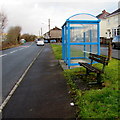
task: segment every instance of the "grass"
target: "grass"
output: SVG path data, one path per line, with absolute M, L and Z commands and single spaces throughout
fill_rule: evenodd
M 72 46 L 71 47 L 71 57 L 84 57 L 84 53 L 81 49 L 80 48 L 80 47 L 74 45 Z M 88 56 L 88 53 L 86 53 L 85 52 L 86 56 Z
M 57 60 L 62 59 L 62 46 L 60 45 L 55 44 L 51 44 L 51 46 L 53 49 L 55 57 Z M 84 56 L 84 52 L 81 50 L 77 48 L 73 47 L 71 47 L 71 56 L 74 57 L 79 57 L 79 56 L 83 57 Z M 85 54 L 88 55 L 88 53 Z
M 54 44 L 50 44 L 53 50 L 55 57 L 57 60 L 62 59 L 62 46 L 60 45 Z
M 92 74 L 86 77 L 82 77 L 78 74 L 82 74 L 85 73 L 85 68 L 82 67 L 80 68 L 69 69 L 64 71 L 64 74 L 67 80 L 67 84 L 68 84 L 71 96 L 74 101 L 76 106 L 77 106 L 77 110 L 76 113 L 78 118 L 85 119 L 85 118 L 92 119 L 90 118 L 99 119 L 97 118 L 104 119 L 120 119 L 119 114 L 120 109 L 119 106 L 119 88 L 118 84 L 120 73 L 119 74 L 120 64 L 120 60 L 114 59 L 112 59 L 109 63 L 109 65 L 105 67 L 105 73 L 100 76 L 102 76 L 102 80 L 104 83 L 104 87 L 100 88 L 102 89 L 96 88 L 92 88 L 88 90 L 82 90 L 78 89 L 78 85 L 73 81 L 82 79 L 83 81 L 87 82 L 95 79 L 96 75 L 97 74 L 92 73 Z M 61 52 L 61 46 L 52 45 L 56 58 L 59 59 L 61 55 L 60 50 Z M 100 69 L 102 68 L 102 65 L 98 63 L 93 65 L 97 67 Z M 55 47 L 55 51 L 54 49 Z
M 78 117 L 87 118 L 118 118 L 118 91 L 117 89 L 113 90 L 112 88 L 105 88 L 101 90 L 94 90 L 86 91 L 84 95 L 80 96 L 82 97 L 78 99 L 76 103 L 79 107 L 78 113 Z

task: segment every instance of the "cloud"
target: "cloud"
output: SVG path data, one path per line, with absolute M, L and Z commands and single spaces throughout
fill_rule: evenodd
M 98 15 L 103 9 L 105 9 L 109 12 L 112 12 L 117 9 L 117 1 L 115 0 L 111 0 L 111 2 L 107 0 L 100 0 L 99 2 L 94 0 L 84 0 L 84 2 L 79 0 L 74 0 L 70 1 L 66 0 L 57 1 L 57 2 L 53 0 L 44 0 L 44 2 L 39 0 L 1 0 L 0 5 L 8 16 L 8 27 L 18 25 L 22 27 L 22 32 L 25 33 L 35 34 L 37 35 L 42 26 L 43 30 L 43 34 L 44 33 L 48 31 L 48 20 L 50 17 L 51 21 L 51 28 L 53 28 L 55 26 L 61 27 L 64 23 L 66 19 L 72 15 L 79 13 L 90 13 L 94 15 Z

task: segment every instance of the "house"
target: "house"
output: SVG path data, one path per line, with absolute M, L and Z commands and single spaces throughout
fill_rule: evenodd
M 56 27 L 55 27 L 49 31 L 48 32 L 44 34 L 44 39 L 52 40 L 56 40 L 57 42 L 61 42 L 62 32 L 62 30 L 60 28 Z
M 102 41 L 105 39 L 106 35 L 106 26 L 107 28 L 106 23 L 106 17 L 111 13 L 106 12 L 106 10 L 103 10 L 102 13 L 101 13 L 97 16 L 95 16 L 99 19 L 101 19 L 100 26 L 100 37 Z
M 102 13 L 97 16 L 95 16 L 99 19 L 101 19 L 100 26 L 100 34 L 101 42 L 104 43 L 106 43 L 104 42 L 108 39 L 114 39 L 112 38 L 118 35 L 120 35 L 120 21 L 118 20 L 120 17 L 120 8 L 118 8 L 118 9 L 111 13 L 109 13 L 104 10 L 103 9 Z
M 119 22 L 120 14 L 120 8 L 118 9 L 109 15 L 108 15 L 106 19 L 107 29 L 107 36 L 108 38 L 112 38 L 118 35 L 120 35 L 120 20 Z

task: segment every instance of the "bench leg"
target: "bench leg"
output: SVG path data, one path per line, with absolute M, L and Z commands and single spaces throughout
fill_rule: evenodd
M 101 84 L 101 74 L 99 73 L 97 73 L 97 83 L 100 84 Z
M 86 75 L 89 75 L 90 71 L 86 68 Z
M 98 85 L 99 84 L 100 86 L 101 82 L 101 77 L 100 73 L 97 73 L 97 79 L 96 77 L 97 81 L 98 82 L 89 82 L 88 85 Z

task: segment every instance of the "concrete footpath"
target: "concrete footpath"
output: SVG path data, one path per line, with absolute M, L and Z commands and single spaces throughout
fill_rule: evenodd
M 51 47 L 49 45 L 45 45 L 45 48 L 44 46 L 43 50 L 27 73 L 20 85 L 15 92 L 3 110 L 3 118 L 74 118 L 75 116 L 75 114 L 74 107 L 70 106 L 71 99 L 68 93 L 66 82 L 66 81 L 62 73 L 62 70 L 57 60 L 55 60 Z

